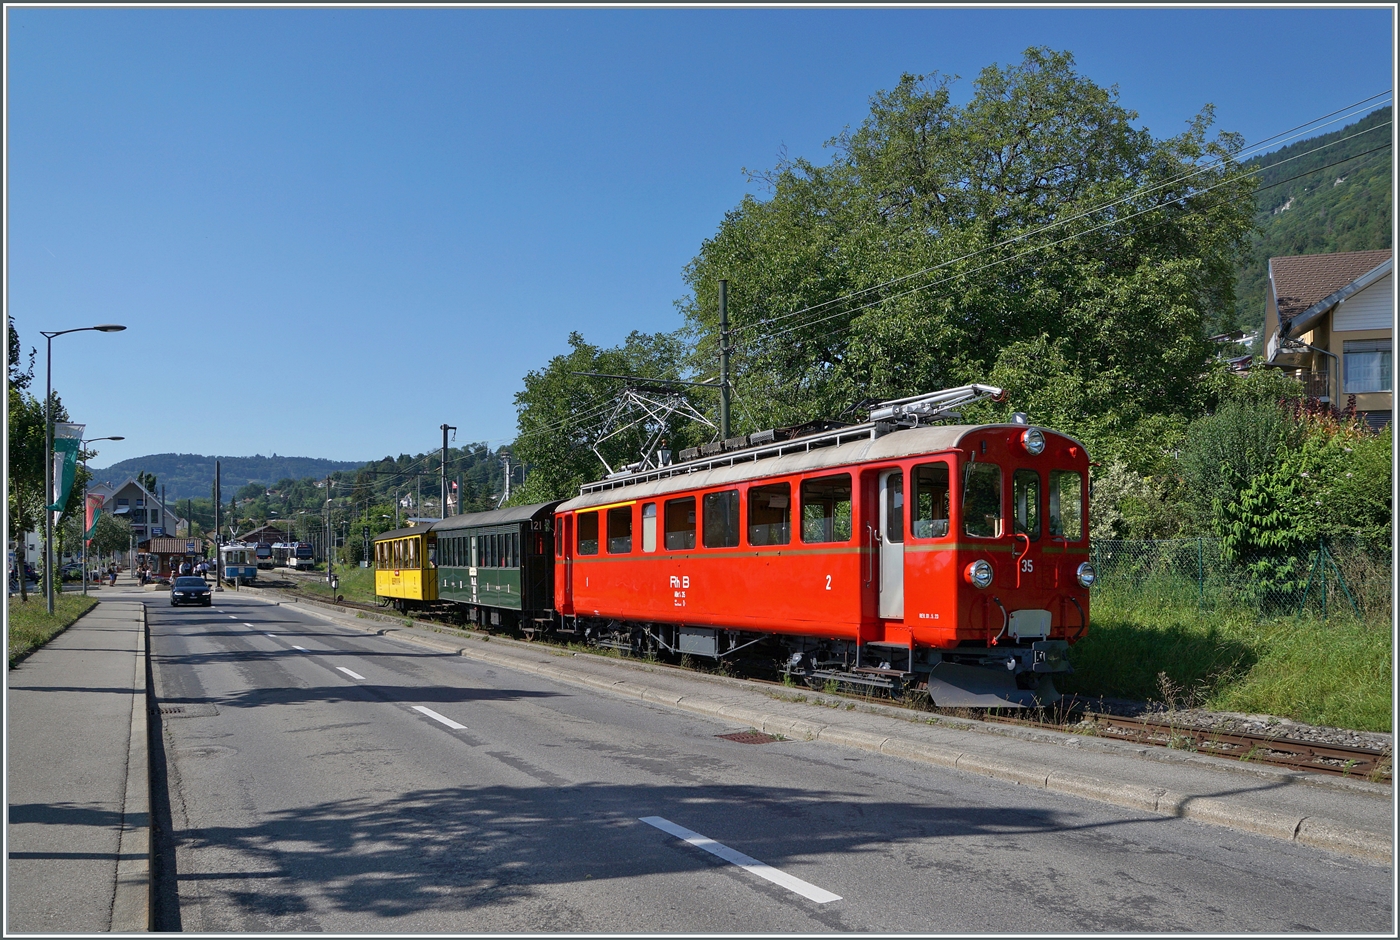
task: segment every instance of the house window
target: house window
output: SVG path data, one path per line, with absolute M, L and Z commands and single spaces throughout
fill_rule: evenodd
M 1348 393 L 1391 392 L 1392 360 L 1391 339 L 1370 340 L 1345 341 L 1343 345 L 1344 391 Z

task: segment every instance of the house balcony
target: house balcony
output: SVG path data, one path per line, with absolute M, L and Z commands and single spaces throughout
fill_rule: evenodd
M 1326 401 L 1330 401 L 1329 375 L 1325 372 L 1302 372 L 1299 377 L 1303 385 L 1304 393 L 1307 397 Z

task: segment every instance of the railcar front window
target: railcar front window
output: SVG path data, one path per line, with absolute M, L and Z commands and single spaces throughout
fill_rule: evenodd
M 655 552 L 657 545 L 657 512 L 655 503 L 645 503 L 642 510 L 642 552 Z
M 665 545 L 668 550 L 694 549 L 696 542 L 696 501 L 693 496 L 680 499 L 670 500 L 665 503 L 664 517 Z
M 911 510 L 912 516 L 911 529 L 913 538 L 942 538 L 949 534 L 949 512 L 950 504 L 949 471 L 946 462 L 916 466 L 912 477 L 914 489 Z
M 806 480 L 801 483 L 802 541 L 806 543 L 835 542 L 849 541 L 852 535 L 851 478 L 848 473 Z
M 753 546 L 784 545 L 790 543 L 791 485 L 786 483 L 755 486 L 748 489 L 748 543 Z
M 1052 536 L 1078 542 L 1082 537 L 1082 476 L 1076 471 L 1053 470 L 1050 475 L 1050 485 L 1048 495 L 1049 532 Z
M 1041 509 L 1040 478 L 1037 471 L 1028 469 L 1017 469 L 1013 475 L 1013 505 L 1015 533 L 1026 535 L 1032 541 L 1038 540 L 1041 533 Z
M 966 467 L 962 509 L 965 533 L 972 537 L 995 538 L 1002 534 L 1001 470 L 998 465 L 987 463 L 970 463 Z
M 703 498 L 704 520 L 703 543 L 707 548 L 732 547 L 739 545 L 740 538 L 739 501 L 739 493 L 736 489 L 714 493 L 705 494 Z
M 632 536 L 633 520 L 632 505 L 611 508 L 607 512 L 607 523 L 608 553 L 613 554 L 623 554 L 630 553 L 632 549 Z
M 580 513 L 577 517 L 578 541 L 578 555 L 594 555 L 598 554 L 599 525 L 597 512 Z

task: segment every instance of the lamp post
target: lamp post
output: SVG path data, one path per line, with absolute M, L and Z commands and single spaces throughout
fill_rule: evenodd
M 58 331 L 39 331 L 46 339 L 46 393 L 44 413 L 45 417 L 46 444 L 44 457 L 45 467 L 44 514 L 45 526 L 44 567 L 46 610 L 51 616 L 54 612 L 54 590 L 52 564 L 53 516 L 48 507 L 54 498 L 53 487 L 53 429 L 52 406 L 52 338 L 69 333 L 87 331 L 116 332 L 126 330 L 125 325 L 103 324 L 95 326 Z
M 87 546 L 88 540 L 86 531 L 84 531 L 81 538 L 82 546 L 82 592 L 85 597 L 88 591 L 88 567 Z M 107 436 L 90 439 L 84 439 L 80 441 L 80 448 L 89 443 L 106 440 L 117 441 L 125 440 L 124 436 Z M 83 460 L 84 479 L 83 496 L 84 512 L 83 516 L 84 524 L 86 523 L 87 485 L 86 456 Z

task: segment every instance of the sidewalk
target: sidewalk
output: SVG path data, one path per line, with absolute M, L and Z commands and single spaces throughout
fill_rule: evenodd
M 560 647 L 422 626 L 406 626 L 403 617 L 357 614 L 320 603 L 297 600 L 295 606 L 340 624 L 580 686 L 623 695 L 796 739 L 820 740 L 1107 803 L 1155 816 L 1178 816 L 1387 864 L 1393 860 L 1393 787 L 1357 780 L 1281 769 L 1186 752 L 1046 730 L 998 725 L 841 699 L 807 689 L 759 685 L 630 660 L 568 652 Z
M 98 593 L 100 604 L 9 672 L 7 704 L 8 888 L 5 934 L 121 932 L 147 931 L 149 916 L 149 783 L 147 747 L 144 605 L 121 588 L 136 588 L 130 578 Z

